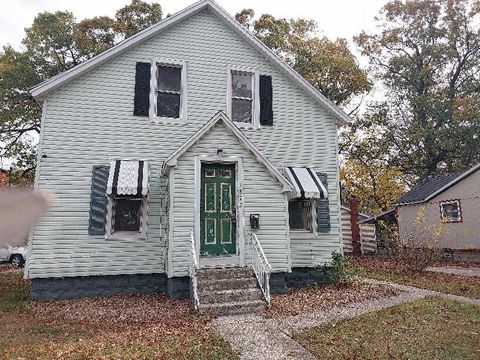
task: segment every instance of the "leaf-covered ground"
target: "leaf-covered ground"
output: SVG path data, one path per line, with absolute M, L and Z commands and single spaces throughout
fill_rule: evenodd
M 228 343 L 217 334 L 212 327 L 208 318 L 195 315 L 191 309 L 191 305 L 188 300 L 174 301 L 163 295 L 129 295 L 43 302 L 29 302 L 29 281 L 23 280 L 20 272 L 5 271 L 3 265 L 0 271 L 0 359 L 7 359 L 236 359 L 237 355 L 233 351 Z
M 383 259 L 372 257 L 366 257 L 362 258 L 352 258 L 353 264 L 362 268 L 361 275 L 372 278 L 391 281 L 397 283 L 428 289 L 478 299 L 480 299 L 480 281 L 478 277 L 472 277 L 430 272 L 426 271 L 420 272 L 415 272 L 410 270 L 408 265 L 399 260 L 391 259 Z M 458 266 L 463 264 L 454 264 Z
M 400 291 L 389 286 L 384 285 L 370 284 L 359 282 L 354 282 L 347 286 L 325 285 L 327 286 L 314 287 L 295 289 L 289 289 L 286 295 L 272 296 L 271 307 L 265 310 L 266 317 L 292 316 L 310 312 L 314 310 L 327 310 L 337 306 L 343 306 L 352 303 L 360 302 L 383 297 L 389 297 L 399 295 Z
M 295 338 L 310 351 L 322 359 L 480 359 L 480 307 L 475 305 L 460 303 L 438 298 L 430 297 L 351 319 L 314 328 L 299 335 Z

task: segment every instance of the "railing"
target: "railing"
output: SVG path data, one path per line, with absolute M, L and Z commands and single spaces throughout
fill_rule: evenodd
M 196 270 L 197 270 L 199 266 L 196 253 L 194 237 L 194 232 L 192 231 L 190 232 L 191 248 L 191 262 L 189 270 L 190 270 L 190 275 L 192 288 L 192 292 L 194 307 L 195 310 L 198 310 L 199 304 L 199 299 L 197 289 L 197 283 Z
M 247 261 L 247 265 L 252 268 L 259 284 L 265 299 L 270 306 L 270 281 L 271 267 L 269 263 L 259 242 L 258 238 L 255 233 L 250 233 L 250 238 L 248 242 Z

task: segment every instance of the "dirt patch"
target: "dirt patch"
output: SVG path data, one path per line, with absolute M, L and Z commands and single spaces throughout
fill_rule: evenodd
M 367 300 L 385 297 L 390 297 L 399 295 L 401 291 L 392 287 L 387 285 L 371 284 L 360 282 L 355 282 L 350 285 L 346 286 L 327 285 L 327 286 L 298 289 L 291 289 L 284 295 L 273 296 L 270 308 L 266 309 L 264 314 L 268 317 L 293 316 L 310 312 L 314 310 L 327 310 L 339 306 L 344 306 L 348 304 L 362 302 Z

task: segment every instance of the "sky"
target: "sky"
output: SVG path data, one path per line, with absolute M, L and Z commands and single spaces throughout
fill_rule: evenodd
M 316 20 L 322 33 L 333 40 L 338 37 L 347 38 L 350 42 L 352 37 L 364 30 L 374 30 L 373 18 L 387 0 L 305 0 L 285 1 L 263 0 L 216 0 L 220 5 L 233 15 L 244 8 L 253 8 L 257 14 L 269 13 L 277 17 L 297 17 L 310 18 Z M 12 44 L 17 49 L 21 49 L 21 40 L 24 34 L 24 28 L 30 26 L 36 14 L 43 11 L 69 10 L 80 20 L 86 18 L 105 15 L 113 16 L 116 10 L 127 4 L 131 0 L 0 0 L 2 4 L 2 10 L 0 14 L 0 45 Z M 159 0 L 165 14 L 174 13 L 193 3 L 195 0 Z

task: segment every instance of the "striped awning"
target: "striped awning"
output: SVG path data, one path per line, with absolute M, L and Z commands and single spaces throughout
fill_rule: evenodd
M 319 178 L 315 172 L 313 168 L 307 167 L 286 167 L 285 170 L 287 176 L 294 187 L 294 192 L 292 193 L 292 197 L 297 198 L 314 198 L 323 199 L 328 197 L 328 194 L 326 188 Z
M 110 166 L 109 175 L 106 194 L 145 196 L 148 192 L 148 179 L 149 177 L 148 162 L 146 161 L 116 160 L 118 161 L 111 161 Z

